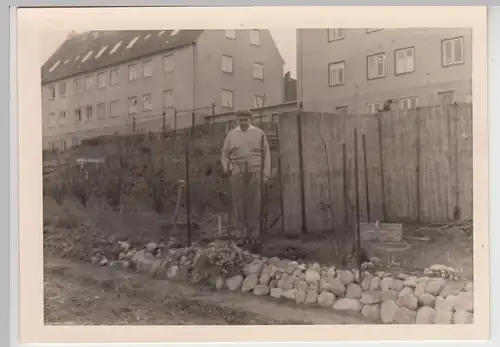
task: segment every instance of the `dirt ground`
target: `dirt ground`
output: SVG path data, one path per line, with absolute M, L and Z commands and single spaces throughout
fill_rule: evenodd
M 108 268 L 99 268 L 86 264 L 67 261 L 55 258 L 46 258 L 44 269 L 45 311 L 45 324 L 52 325 L 258 325 L 337 324 L 369 324 L 374 322 L 363 318 L 346 314 L 341 314 L 318 308 L 297 307 L 285 302 L 278 303 L 271 298 L 259 298 L 249 294 L 202 291 L 182 284 L 153 279 L 143 274 L 138 274 L 127 271 Z

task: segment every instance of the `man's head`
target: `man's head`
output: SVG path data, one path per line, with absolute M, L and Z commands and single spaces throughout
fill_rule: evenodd
M 243 131 L 246 131 L 249 127 L 251 123 L 252 112 L 245 110 L 240 110 L 236 112 L 236 116 L 240 127 Z

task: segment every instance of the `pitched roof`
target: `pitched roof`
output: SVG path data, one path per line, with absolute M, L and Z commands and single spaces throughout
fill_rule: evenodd
M 76 75 L 91 72 L 105 67 L 119 64 L 131 60 L 179 48 L 196 42 L 203 30 L 128 30 L 124 31 L 92 31 L 79 34 L 72 34 L 56 51 L 41 68 L 42 85 Z

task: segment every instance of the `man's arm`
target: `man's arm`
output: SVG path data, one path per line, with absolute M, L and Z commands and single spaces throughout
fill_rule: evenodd
M 228 133 L 225 139 L 223 146 L 221 155 L 221 159 L 220 161 L 224 172 L 229 173 L 232 171 L 232 165 L 230 161 L 229 156 L 231 151 L 230 136 L 231 133 Z

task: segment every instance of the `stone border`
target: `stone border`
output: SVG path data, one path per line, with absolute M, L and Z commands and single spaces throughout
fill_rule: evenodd
M 151 242 L 141 251 L 131 250 L 126 242 L 121 242 L 122 251 L 117 260 L 109 262 L 107 259 L 94 256 L 91 262 L 106 266 L 128 268 L 132 267 L 139 272 L 148 272 L 157 277 L 195 284 L 207 279 L 218 290 L 228 290 L 233 292 L 252 293 L 257 296 L 269 296 L 275 299 L 285 299 L 300 305 L 318 306 L 338 311 L 355 312 L 380 323 L 389 324 L 473 324 L 473 282 L 458 281 L 453 274 L 450 279 L 435 276 L 444 274 L 442 267 L 436 271 L 427 271 L 429 276 L 419 277 L 403 274 L 395 275 L 381 271 L 372 273 L 365 270 L 361 281 L 357 280 L 358 276 L 357 271 L 344 270 L 323 266 L 317 263 L 308 265 L 285 259 L 261 257 L 244 251 L 232 245 L 214 243 L 204 248 L 195 246 L 188 248 L 172 249 L 166 250 Z M 214 257 L 215 253 L 223 256 Z

